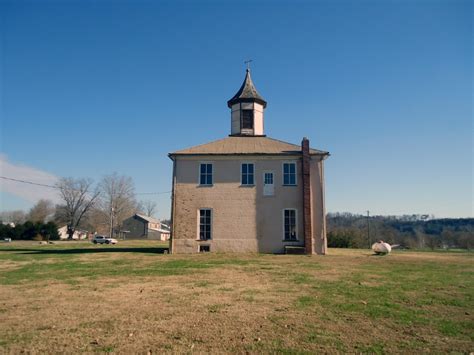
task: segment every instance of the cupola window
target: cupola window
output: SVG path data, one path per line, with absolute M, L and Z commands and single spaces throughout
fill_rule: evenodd
M 241 128 L 244 129 L 253 129 L 254 127 L 254 114 L 253 110 L 242 110 L 242 116 L 241 123 L 242 121 Z

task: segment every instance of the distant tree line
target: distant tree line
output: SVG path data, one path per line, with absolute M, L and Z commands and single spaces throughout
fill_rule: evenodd
M 433 216 L 425 215 L 383 216 L 371 216 L 367 220 L 367 216 L 348 213 L 329 213 L 327 217 L 328 235 L 328 246 L 343 248 L 368 248 L 374 241 L 382 240 L 390 244 L 398 244 L 405 248 L 420 249 L 426 248 L 435 249 L 441 248 L 446 249 L 456 248 L 469 249 L 474 248 L 474 218 L 464 218 L 434 219 Z

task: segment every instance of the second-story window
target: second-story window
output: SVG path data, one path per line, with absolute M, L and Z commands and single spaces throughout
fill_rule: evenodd
M 283 166 L 283 185 L 290 185 L 288 186 L 296 185 L 296 163 L 284 163 Z
M 201 163 L 200 166 L 200 185 L 212 185 L 213 183 L 213 165 L 210 163 Z
M 254 164 L 252 163 L 243 163 L 241 166 L 241 184 L 244 185 L 254 185 Z

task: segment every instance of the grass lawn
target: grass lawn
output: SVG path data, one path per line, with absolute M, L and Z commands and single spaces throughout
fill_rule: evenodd
M 0 353 L 18 353 L 22 351 L 38 353 L 114 352 L 121 353 L 202 352 L 274 352 L 289 353 L 342 352 L 361 353 L 474 352 L 474 254 L 465 252 L 427 252 L 397 251 L 387 256 L 372 256 L 368 250 L 330 250 L 327 256 L 228 254 L 171 255 L 162 253 L 164 244 L 153 241 L 129 241 L 113 246 L 97 246 L 83 242 L 66 242 L 54 245 L 42 245 L 32 242 L 16 242 L 0 245 Z

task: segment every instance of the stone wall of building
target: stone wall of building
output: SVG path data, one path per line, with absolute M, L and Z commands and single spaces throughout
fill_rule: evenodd
M 238 159 L 232 156 L 221 156 L 193 157 L 176 157 L 176 174 L 173 215 L 172 253 L 189 253 L 198 252 L 200 245 L 209 245 L 212 252 L 259 252 L 282 253 L 285 245 L 304 245 L 301 167 L 301 158 L 292 156 L 257 156 Z M 298 241 L 294 242 L 283 241 L 283 211 L 287 208 L 297 209 L 297 231 Z M 208 241 L 199 241 L 199 209 L 212 208 L 212 239 Z M 283 162 L 297 162 L 297 186 L 283 186 Z M 241 186 L 241 163 L 255 163 L 255 187 Z M 213 164 L 213 186 L 199 186 L 199 164 L 208 162 Z M 269 171 L 274 172 L 274 196 L 263 196 L 263 173 Z

